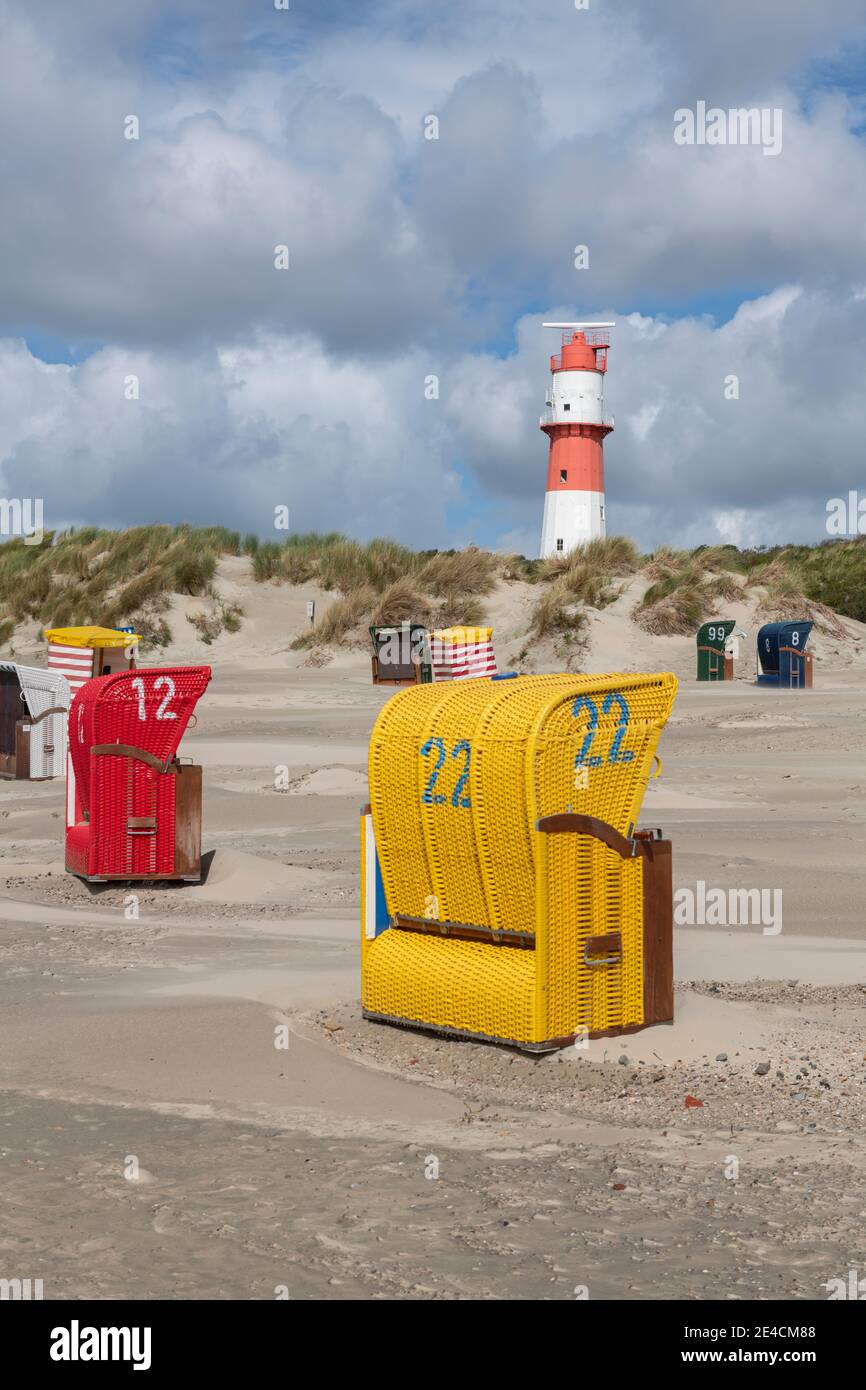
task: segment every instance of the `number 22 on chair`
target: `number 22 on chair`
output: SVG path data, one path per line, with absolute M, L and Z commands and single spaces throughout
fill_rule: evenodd
M 588 756 L 598 729 L 599 717 L 598 710 L 594 700 L 587 696 L 580 696 L 574 702 L 571 713 L 576 719 L 584 708 L 588 715 L 588 724 L 581 748 L 575 759 L 575 768 L 585 767 L 596 768 L 602 765 L 603 759 L 600 755 Z M 630 713 L 628 704 L 624 696 L 618 692 L 610 692 L 605 698 L 602 704 L 602 715 L 609 714 L 614 706 L 618 706 L 620 714 L 607 760 L 610 763 L 624 763 L 632 761 L 634 757 L 633 751 L 620 749 L 627 729 Z
M 459 761 L 462 756 L 463 763 L 450 797 L 435 789 L 447 757 L 445 744 L 441 737 L 431 737 L 421 746 L 421 757 L 428 757 L 435 752 L 436 758 L 421 797 L 422 803 L 426 805 L 444 805 L 450 798 L 450 804 L 457 809 L 471 807 L 470 797 L 463 794 L 469 775 L 471 751 L 469 741 L 461 740 L 454 744 L 450 752 L 450 759 Z

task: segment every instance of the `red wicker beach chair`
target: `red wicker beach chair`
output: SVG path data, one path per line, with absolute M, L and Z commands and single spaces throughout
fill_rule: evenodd
M 169 879 L 200 881 L 201 807 L 201 768 L 177 761 L 177 750 L 197 703 L 211 679 L 211 668 L 202 666 L 131 670 L 86 681 L 75 694 L 70 708 L 67 798 L 66 870 L 92 881 L 111 879 Z

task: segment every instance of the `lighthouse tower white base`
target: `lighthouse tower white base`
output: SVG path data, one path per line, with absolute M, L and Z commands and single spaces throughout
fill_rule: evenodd
M 555 490 L 547 492 L 545 496 L 540 553 L 542 559 L 558 555 L 566 554 L 577 546 L 606 534 L 604 492 Z

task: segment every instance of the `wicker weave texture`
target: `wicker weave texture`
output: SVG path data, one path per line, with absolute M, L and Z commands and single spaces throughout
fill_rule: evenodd
M 570 810 L 602 818 L 624 834 L 637 817 L 659 736 L 673 704 L 677 681 L 669 675 L 560 676 L 552 675 L 497 682 L 485 680 L 410 689 L 397 694 L 383 706 L 372 733 L 369 751 L 370 802 L 389 911 L 499 929 L 533 930 L 535 915 L 534 823 L 538 817 Z
M 535 931 L 535 952 L 388 932 L 364 949 L 364 1006 L 371 1011 L 492 1036 L 539 1042 L 587 1027 L 593 1032 L 642 1022 L 642 867 L 584 835 L 541 835 L 534 830 L 537 818 L 569 810 L 601 818 L 625 835 L 636 822 L 658 739 L 674 702 L 677 681 L 671 674 L 530 677 L 501 682 L 485 680 L 407 690 L 391 698 L 379 715 L 369 745 L 369 785 L 376 841 L 389 912 L 499 930 Z M 610 931 L 622 933 L 623 963 L 588 966 L 584 959 L 585 938 Z
M 567 834 L 546 837 L 542 852 L 547 858 L 541 877 L 544 916 L 547 926 L 539 967 L 539 1031 L 543 1038 L 567 1036 L 584 1029 L 592 1033 L 639 1024 L 643 1021 L 643 926 L 642 859 L 623 861 L 614 851 L 588 837 Z M 619 931 L 622 937 L 622 963 L 587 966 L 583 953 L 588 937 Z
M 362 984 L 364 1009 L 400 1020 L 521 1042 L 533 1042 L 534 952 L 515 948 L 424 936 L 390 929 L 375 940 L 365 954 Z

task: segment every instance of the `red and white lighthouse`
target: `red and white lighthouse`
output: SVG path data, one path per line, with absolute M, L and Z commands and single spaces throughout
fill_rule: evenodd
M 540 553 L 542 558 L 564 554 L 583 542 L 605 535 L 605 511 L 603 449 L 604 438 L 615 428 L 613 419 L 604 415 L 603 388 L 609 345 L 609 330 L 614 323 L 546 323 L 542 326 L 562 330 L 562 351 L 549 359 L 552 380 L 540 426 L 550 439 L 547 482 Z

